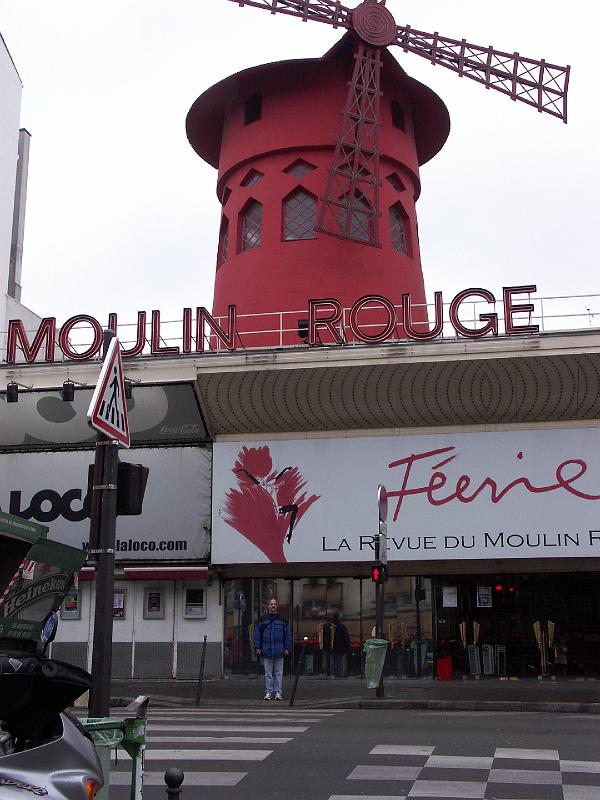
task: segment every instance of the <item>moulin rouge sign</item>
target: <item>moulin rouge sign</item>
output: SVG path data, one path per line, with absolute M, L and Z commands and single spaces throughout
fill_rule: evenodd
M 425 341 L 438 338 L 442 333 L 445 324 L 442 292 L 434 293 L 434 320 L 425 324 L 413 322 L 411 294 L 403 294 L 400 310 L 386 297 L 373 294 L 364 296 L 356 301 L 345 318 L 342 303 L 332 297 L 309 300 L 307 316 L 307 341 L 310 346 L 322 344 L 321 334 L 326 333 L 333 344 L 342 345 L 347 344 L 346 325 L 350 330 L 353 341 L 374 344 L 398 337 L 397 326 L 401 326 L 404 332 L 402 339 Z M 6 363 L 16 363 L 18 350 L 28 364 L 36 361 L 41 351 L 45 351 L 45 361 L 54 362 L 57 343 L 66 360 L 85 361 L 96 357 L 102 348 L 103 328 L 100 322 L 92 316 L 80 314 L 70 317 L 59 329 L 55 317 L 47 317 L 42 320 L 32 340 L 21 320 L 10 320 L 7 335 Z M 161 330 L 161 312 L 152 310 L 149 322 L 146 311 L 139 311 L 137 317 L 137 335 L 135 344 L 121 353 L 125 358 L 139 356 L 147 349 L 147 327 L 150 325 L 149 354 L 153 356 L 172 356 L 205 352 L 206 342 L 219 342 L 221 348 L 232 351 L 241 348 L 237 322 L 237 306 L 229 305 L 226 326 L 222 325 L 203 307 L 198 307 L 194 316 L 192 308 L 183 308 L 181 345 L 165 345 Z M 457 293 L 448 308 L 449 321 L 458 336 L 470 339 L 499 335 L 501 317 L 494 311 L 478 314 L 479 327 L 468 327 L 459 319 L 462 304 L 475 298 L 494 306 L 496 299 L 492 292 L 482 288 L 470 288 Z M 520 300 L 515 296 L 537 292 L 537 285 L 503 287 L 502 294 L 504 335 L 537 334 L 540 326 L 516 323 L 515 314 L 533 313 L 534 304 Z M 71 342 L 73 330 L 88 325 L 93 340 L 83 351 L 76 350 Z M 365 326 L 358 317 L 366 310 L 377 313 L 377 327 Z M 116 314 L 110 313 L 107 328 L 117 333 L 118 319 Z

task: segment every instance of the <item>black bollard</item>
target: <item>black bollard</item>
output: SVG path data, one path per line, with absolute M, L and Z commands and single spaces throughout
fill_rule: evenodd
M 171 767 L 165 772 L 164 779 L 167 786 L 166 793 L 169 800 L 180 800 L 182 789 L 181 789 L 184 779 L 184 773 L 179 767 Z
M 306 645 L 308 641 L 308 637 L 305 636 L 304 638 L 294 682 L 292 691 L 289 703 L 290 706 L 293 706 L 297 688 L 298 683 L 302 669 L 303 665 L 304 656 Z

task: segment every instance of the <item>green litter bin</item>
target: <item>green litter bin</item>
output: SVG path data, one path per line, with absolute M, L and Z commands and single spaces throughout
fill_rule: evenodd
M 80 721 L 93 740 L 100 759 L 105 782 L 103 787 L 94 800 L 108 800 L 109 796 L 111 750 L 116 750 L 119 745 L 128 753 L 132 761 L 131 771 L 130 800 L 142 800 L 143 792 L 143 765 L 147 719 L 147 711 L 150 698 L 144 695 L 140 695 L 122 710 L 124 717 L 84 718 Z
M 109 795 L 111 751 L 115 749 L 122 742 L 124 734 L 124 725 L 122 719 L 104 717 L 106 718 L 84 718 L 79 720 L 93 740 L 101 765 L 104 778 L 104 786 L 96 796 L 95 800 L 108 800 Z
M 365 673 L 368 689 L 373 689 L 377 688 L 380 682 L 388 646 L 390 644 L 384 639 L 372 638 L 365 641 L 363 647 L 365 654 Z

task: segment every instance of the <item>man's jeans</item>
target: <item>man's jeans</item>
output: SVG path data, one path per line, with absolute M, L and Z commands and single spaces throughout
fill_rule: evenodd
M 346 655 L 347 654 L 333 651 L 333 674 L 335 678 L 344 678 L 346 671 Z
M 267 694 L 282 694 L 282 689 L 283 664 L 284 660 L 283 657 L 277 658 L 273 658 L 263 657 L 265 675 L 266 691 Z

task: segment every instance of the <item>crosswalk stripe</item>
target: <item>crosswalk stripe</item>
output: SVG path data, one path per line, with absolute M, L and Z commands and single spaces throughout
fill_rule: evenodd
M 189 772 L 185 771 L 184 787 L 195 786 L 235 786 L 249 773 L 245 772 Z M 164 772 L 151 771 L 144 772 L 143 786 L 153 787 L 160 786 L 167 788 L 164 781 Z M 130 786 L 131 782 L 131 774 L 128 772 L 111 771 L 110 778 L 110 786 Z
M 598 762 L 577 761 L 569 760 L 560 760 L 560 768 L 562 772 L 594 773 L 600 773 L 600 763 Z
M 329 800 L 406 800 L 406 796 L 404 795 L 346 795 L 338 794 L 329 796 Z
M 559 756 L 558 750 L 553 750 L 510 748 L 496 748 L 495 753 L 495 758 L 534 760 L 544 760 L 559 761 Z
M 488 778 L 488 783 L 513 784 L 561 785 L 562 782 L 561 773 L 557 771 L 525 770 L 491 769 Z
M 154 733 L 158 732 L 177 731 L 184 733 L 190 733 L 196 731 L 201 731 L 241 733 L 260 731 L 279 733 L 302 733 L 308 730 L 307 726 L 259 725 L 243 725 L 239 726 L 229 725 L 198 724 L 190 725 L 186 724 L 174 725 L 153 724 L 148 726 L 148 731 Z
M 447 800 L 451 798 L 460 798 L 460 800 L 483 800 L 487 786 L 486 782 L 456 781 L 435 781 L 419 780 L 411 789 L 407 796 L 410 798 L 417 797 L 429 798 L 436 797 L 443 798 Z
M 184 713 L 205 714 L 211 714 L 215 713 L 232 715 L 236 715 L 239 711 L 233 710 L 229 707 L 211 707 L 211 708 L 191 706 L 183 706 L 175 708 L 154 708 L 150 707 L 149 714 L 158 715 L 163 715 Z M 348 709 L 310 709 L 289 707 L 285 709 L 285 713 L 302 715 L 308 713 L 311 715 L 328 716 L 343 714 L 347 713 Z M 261 703 L 261 707 L 245 707 L 242 713 L 250 713 L 262 714 L 269 713 Z M 280 706 L 277 711 L 283 710 Z
M 146 761 L 185 760 L 194 761 L 217 760 L 258 761 L 263 760 L 272 754 L 273 750 L 211 749 L 146 749 L 144 757 Z
M 257 717 L 251 716 L 239 715 L 231 719 L 241 723 L 256 723 L 260 722 L 269 725 L 272 723 L 317 723 L 323 721 L 317 718 L 292 718 L 285 716 L 276 716 L 268 715 L 264 717 Z M 188 715 L 175 715 L 167 719 L 179 720 L 183 723 L 188 723 L 195 721 L 203 724 L 208 723 L 215 723 L 223 720 L 221 716 L 199 717 Z M 149 727 L 154 724 L 162 723 L 163 719 L 154 721 L 155 720 L 149 719 Z
M 577 785 L 563 785 L 563 794 L 564 800 L 600 800 L 600 787 Z
M 461 756 L 442 756 L 430 755 L 423 768 L 448 768 L 452 769 L 457 768 L 463 769 L 486 770 L 490 770 L 494 761 L 493 757 Z
M 313 721 L 320 721 L 334 718 L 329 714 L 325 714 L 312 710 L 309 711 L 305 709 L 301 712 L 298 710 L 289 710 L 284 707 L 278 706 L 273 708 L 257 711 L 250 709 L 241 709 L 237 712 L 203 711 L 180 710 L 182 711 L 170 710 L 168 713 L 148 712 L 148 718 L 160 719 L 165 718 L 186 718 L 205 719 L 217 717 L 221 719 L 244 717 L 271 719 L 275 717 L 285 716 L 286 718 L 293 719 L 309 718 Z
M 353 780 L 386 780 L 413 781 L 417 779 L 422 770 L 422 766 L 379 766 L 359 765 L 349 774 L 348 779 Z
M 430 756 L 433 752 L 435 748 L 431 746 L 417 746 L 395 745 L 376 745 L 370 752 L 371 755 L 393 755 Z
M 146 743 L 154 743 L 158 742 L 165 743 L 169 742 L 174 743 L 184 742 L 187 743 L 195 742 L 200 743 L 226 743 L 253 744 L 257 743 L 272 744 L 285 744 L 293 740 L 292 737 L 277 737 L 257 736 L 253 737 L 247 736 L 192 736 L 167 735 L 163 736 L 146 736 Z

